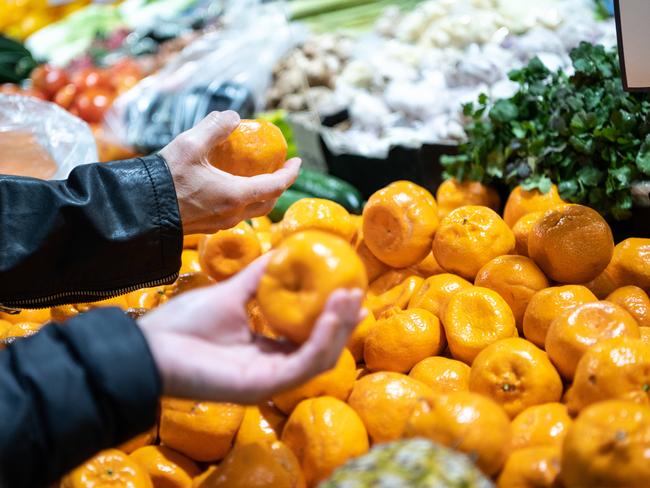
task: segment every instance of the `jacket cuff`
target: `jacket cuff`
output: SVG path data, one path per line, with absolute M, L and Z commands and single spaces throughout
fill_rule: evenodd
M 117 445 L 148 429 L 155 422 L 158 400 L 162 390 L 161 378 L 147 342 L 138 325 L 118 308 L 99 308 L 68 320 L 59 330 L 75 355 L 85 367 L 88 381 L 100 404 L 104 405 L 109 436 L 109 445 Z
M 165 270 L 169 267 L 180 269 L 180 258 L 183 248 L 183 238 L 182 223 L 173 178 L 164 158 L 158 154 L 154 154 L 140 158 L 146 169 L 153 188 L 153 192 L 155 203 L 155 210 L 156 224 L 160 230 L 161 250 Z

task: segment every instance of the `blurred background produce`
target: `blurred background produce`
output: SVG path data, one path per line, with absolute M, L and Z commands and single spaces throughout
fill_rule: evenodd
M 0 316 L 0 338 L 8 342 L 35 332 L 48 318 L 61 319 L 95 306 L 118 305 L 137 317 L 181 292 L 225 278 L 218 259 L 224 241 L 240 252 L 238 270 L 297 230 L 317 229 L 344 237 L 364 265 L 369 285 L 364 305 L 370 313 L 355 331 L 336 368 L 257 407 L 164 399 L 160 426 L 115 450 L 102 452 L 67 478 L 82 476 L 109 457 L 141 478 L 183 487 L 254 486 L 251 473 L 263 473 L 269 486 L 313 486 L 331 476 L 324 486 L 373 486 L 382 481 L 409 482 L 415 477 L 452 486 L 534 486 L 623 486 L 647 486 L 647 436 L 620 438 L 627 414 L 643 434 L 649 431 L 650 298 L 650 184 L 650 98 L 622 91 L 611 0 L 132 0 L 119 2 L 0 0 L 0 170 L 49 178 L 63 178 L 77 164 L 118 159 L 156 151 L 213 110 L 237 110 L 243 118 L 262 118 L 278 126 L 287 143 L 287 157 L 301 156 L 305 163 L 295 184 L 281 196 L 271 214 L 210 236 L 185 236 L 180 279 L 172 285 L 141 290 L 102 303 L 72 305 Z M 247 309 L 254 331 L 272 338 L 276 336 L 256 298 Z M 573 333 L 565 312 L 583 323 L 591 348 Z M 605 474 L 592 472 L 594 451 L 609 463 Z M 593 321 L 626 325 L 624 333 L 589 326 Z M 604 452 L 612 446 L 641 455 L 615 459 Z M 188 410 L 176 424 L 169 421 L 170 403 Z M 314 259 L 302 262 L 313 273 Z M 602 433 L 602 446 L 590 430 Z M 459 411 L 472 413 L 468 424 Z

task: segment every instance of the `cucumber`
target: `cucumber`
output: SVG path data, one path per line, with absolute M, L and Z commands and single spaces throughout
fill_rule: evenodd
M 293 203 L 304 198 L 309 198 L 314 196 L 291 188 L 285 191 L 278 199 L 275 206 L 267 216 L 274 222 L 279 222 L 283 218 L 286 211 Z
M 347 209 L 350 213 L 361 214 L 363 207 L 363 199 L 361 193 L 352 185 L 338 178 L 308 170 L 302 169 L 296 181 L 292 186 L 291 189 L 306 193 L 318 198 L 328 199 L 337 202 Z

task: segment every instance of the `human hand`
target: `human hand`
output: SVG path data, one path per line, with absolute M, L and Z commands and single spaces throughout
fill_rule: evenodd
M 354 327 L 364 318 L 365 312 L 361 312 L 362 290 L 337 290 L 330 297 L 307 342 L 300 346 L 283 341 L 271 340 L 252 333 L 249 327 L 246 304 L 254 295 L 269 258 L 266 254 L 230 280 L 217 285 L 188 292 L 143 316 L 139 322 L 163 379 L 163 388 L 166 395 L 204 400 L 245 404 L 257 403 L 279 392 L 300 384 L 335 365 Z
M 215 168 L 207 161 L 207 156 L 213 147 L 227 138 L 240 122 L 238 114 L 232 111 L 212 112 L 193 128 L 181 134 L 160 151 L 160 155 L 166 160 L 175 185 L 184 234 L 210 233 L 229 228 L 244 220 L 266 214 L 272 210 L 277 199 L 297 178 L 301 162 L 296 158 L 289 160 L 284 167 L 273 173 L 247 177 L 236 176 Z

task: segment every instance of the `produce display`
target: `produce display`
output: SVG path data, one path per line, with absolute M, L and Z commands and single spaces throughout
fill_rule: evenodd
M 46 0 L 25 1 L 17 0 L 2 0 L 0 3 L 0 10 L 3 14 L 0 18 L 0 32 L 17 39 L 23 40 L 36 31 L 88 5 L 91 0 L 75 0 L 53 5 Z
M 511 72 L 510 77 L 520 88 L 511 98 L 492 100 L 485 96 L 480 96 L 478 102 L 465 105 L 464 111 L 470 121 L 466 128 L 468 142 L 462 145 L 460 155 L 442 160 L 448 175 L 487 183 L 500 181 L 512 188 L 520 184 L 526 189 L 536 188 L 546 193 L 556 182 L 561 197 L 570 202 L 588 204 L 604 214 L 619 219 L 630 217 L 634 200 L 634 184 L 647 180 L 650 175 L 650 142 L 647 123 L 650 100 L 645 94 L 624 93 L 620 78 L 620 67 L 616 50 L 607 50 L 601 46 L 584 43 L 571 52 L 574 73 L 570 76 L 561 71 L 551 72 L 536 57 L 524 68 Z
M 36 332 L 48 319 L 61 320 L 94 307 L 112 305 L 138 316 L 186 291 L 230 278 L 266 251 L 274 250 L 255 296 L 247 306 L 251 330 L 263 336 L 305 342 L 330 293 L 340 287 L 364 289 L 367 317 L 358 325 L 334 368 L 257 406 L 162 398 L 159 425 L 124 445 L 99 453 L 63 478 L 61 488 L 86 488 L 98 479 L 129 486 L 218 487 L 328 487 L 403 486 L 530 486 L 580 486 L 642 487 L 649 478 L 650 426 L 650 297 L 650 238 L 631 238 L 615 244 L 607 222 L 593 208 L 562 201 L 554 185 L 548 194 L 516 187 L 502 209 L 493 191 L 479 183 L 449 181 L 435 195 L 412 182 L 398 181 L 375 193 L 357 217 L 332 200 L 305 196 L 291 204 L 279 223 L 262 216 L 212 235 L 186 237 L 180 278 L 172 285 L 139 290 L 101 302 L 22 311 L 17 315 L 2 314 L 0 334 L 6 344 Z M 274 169 L 257 164 L 253 142 L 263 148 L 264 161 L 286 154 L 286 144 L 269 122 L 250 120 L 214 149 L 215 158 L 225 158 L 234 173 L 260 174 Z M 517 225 L 524 219 L 531 221 L 524 230 Z M 527 244 L 518 253 L 517 242 Z
M 108 47 L 112 50 L 120 50 L 131 55 L 157 53 L 159 42 L 188 33 L 193 30 L 192 23 L 195 27 L 204 26 L 204 21 L 195 23 L 198 19 L 211 20 L 221 11 L 206 0 L 158 0 L 153 2 L 145 0 L 127 0 L 123 2 L 112 2 L 90 5 L 57 22 L 37 31 L 26 40 L 27 46 L 38 59 L 50 62 L 58 66 L 64 66 L 76 58 L 88 53 L 97 47 L 97 39 L 106 39 L 112 41 Z M 166 27 L 166 32 L 159 26 L 162 22 Z M 135 33 L 127 39 L 124 33 Z
M 391 147 L 401 145 L 410 147 L 428 143 L 457 143 L 464 140 L 462 103 L 474 100 L 481 92 L 493 97 L 510 96 L 517 86 L 508 79 L 508 72 L 537 56 L 552 70 L 570 68 L 569 50 L 583 40 L 613 45 L 616 41 L 613 22 L 596 20 L 591 2 L 579 0 L 568 2 L 546 0 L 532 4 L 515 0 L 435 0 L 421 3 L 410 12 L 402 12 L 396 7 L 387 10 L 376 23 L 374 32 L 352 39 L 346 34 L 314 36 L 284 60 L 276 70 L 276 82 L 267 95 L 270 107 L 315 111 L 324 116 L 346 108 L 349 117 L 327 133 L 327 144 L 333 152 L 357 154 L 369 157 L 385 157 Z
M 10 20 L 0 19 L 0 55 L 0 172 L 52 178 L 73 162 L 47 145 L 35 121 L 57 113 L 66 124 L 53 124 L 68 144 L 90 141 L 66 152 L 96 160 L 89 124 L 102 162 L 156 150 L 212 110 L 237 109 L 243 122 L 212 150 L 206 162 L 234 175 L 247 177 L 274 172 L 288 159 L 299 155 L 305 135 L 295 121 L 306 120 L 316 141 L 334 154 L 389 160 L 392 147 L 417 148 L 427 144 L 457 146 L 458 152 L 441 160 L 444 181 L 436 188 L 401 179 L 363 193 L 346 181 L 305 167 L 267 216 L 254 218 L 213 234 L 184 236 L 179 277 L 173 284 L 142 289 L 94 303 L 80 303 L 0 315 L 0 349 L 33 334 L 50 321 L 62 321 L 97 307 L 118 306 L 135 319 L 188 291 L 226 281 L 269 252 L 269 263 L 246 309 L 251 333 L 300 345 L 308 339 L 331 293 L 339 288 L 362 289 L 364 314 L 332 369 L 254 406 L 162 397 L 155 426 L 123 444 L 96 454 L 53 485 L 62 488 L 125 486 L 136 488 L 295 488 L 437 487 L 644 488 L 650 484 L 650 240 L 646 234 L 620 236 L 615 225 L 650 202 L 650 98 L 622 91 L 610 2 L 586 0 L 419 0 L 311 0 L 224 2 L 205 0 L 135 0 L 86 6 L 80 1 L 45 12 L 41 3 L 11 2 Z

